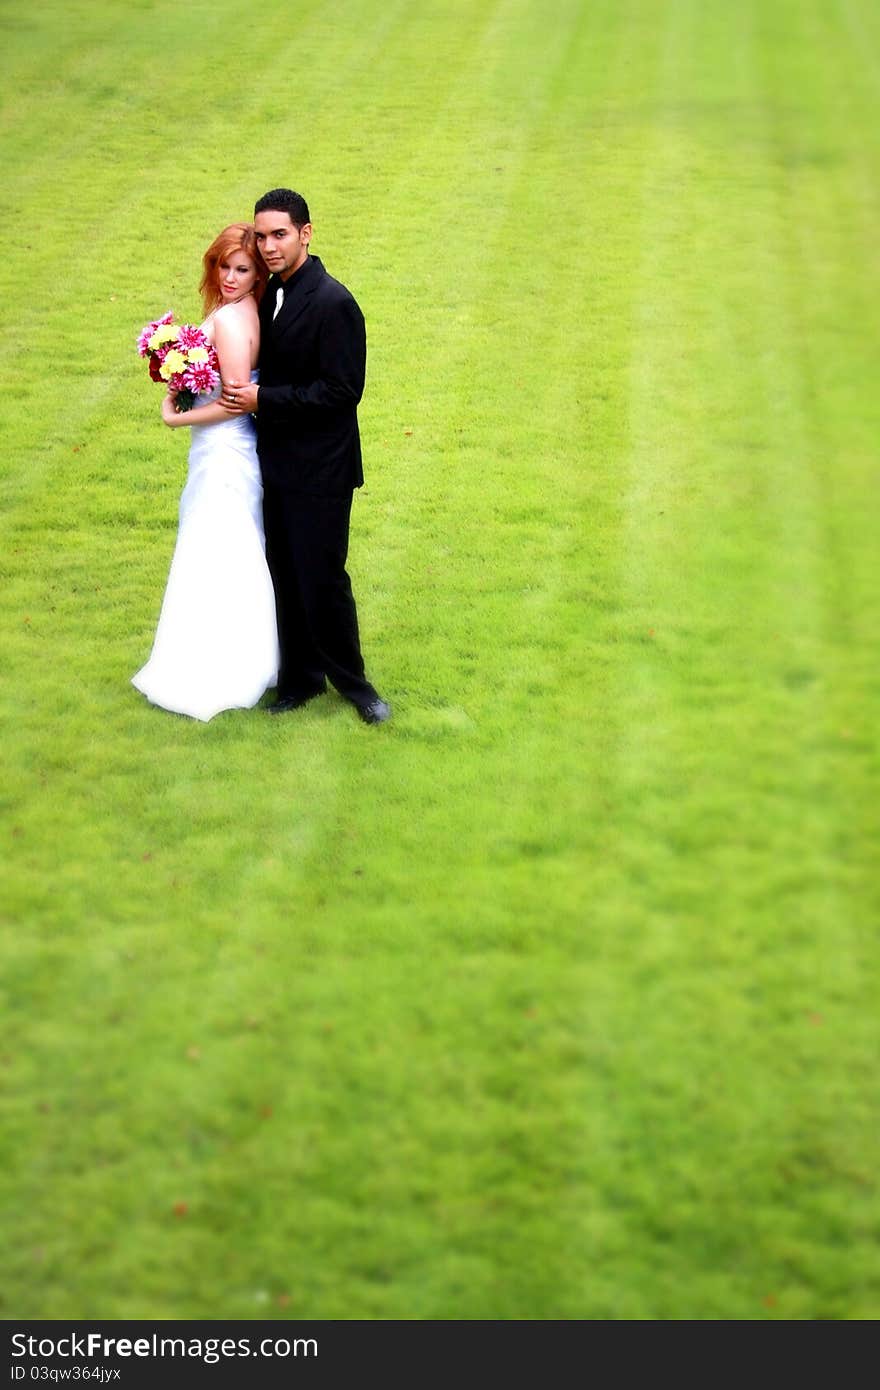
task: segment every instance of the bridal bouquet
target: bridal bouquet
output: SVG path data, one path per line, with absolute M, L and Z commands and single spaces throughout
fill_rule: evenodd
M 161 318 L 145 326 L 138 338 L 137 349 L 140 356 L 148 359 L 149 374 L 153 381 L 165 383 L 177 392 L 176 403 L 178 411 L 187 411 L 193 408 L 197 394 L 211 392 L 219 382 L 219 364 L 216 352 L 201 328 L 190 325 L 177 325 L 173 323 L 173 313 L 170 311 Z

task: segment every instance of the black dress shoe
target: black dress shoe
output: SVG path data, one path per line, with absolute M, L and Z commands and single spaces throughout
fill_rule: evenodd
M 368 724 L 378 724 L 388 721 L 391 716 L 391 706 L 378 697 L 366 704 L 358 704 L 356 708 L 361 719 Z
M 267 712 L 272 715 L 280 714 L 297 709 L 324 693 L 326 688 L 322 688 L 301 696 L 290 696 L 282 697 L 266 707 Z

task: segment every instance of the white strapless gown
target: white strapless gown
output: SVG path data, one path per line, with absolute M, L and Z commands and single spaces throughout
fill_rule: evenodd
M 255 444 L 255 428 L 251 416 L 233 416 L 216 424 L 192 426 L 187 481 L 180 502 L 178 534 L 152 652 L 148 662 L 131 681 L 153 704 L 206 722 L 222 710 L 253 707 L 267 688 L 276 683 L 279 656 L 273 585 L 266 563 L 262 510 L 262 484 Z M 217 398 L 218 392 L 199 398 L 199 405 Z

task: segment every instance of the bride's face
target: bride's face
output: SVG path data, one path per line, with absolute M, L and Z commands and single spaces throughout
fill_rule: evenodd
M 253 259 L 243 249 L 239 249 L 222 258 L 218 266 L 218 283 L 223 302 L 232 302 L 243 297 L 252 290 L 257 278 L 256 268 Z

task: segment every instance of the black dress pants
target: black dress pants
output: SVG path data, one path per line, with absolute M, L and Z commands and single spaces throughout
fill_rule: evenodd
M 274 584 L 281 658 L 277 692 L 278 698 L 305 698 L 324 689 L 327 678 L 346 699 L 363 706 L 378 696 L 366 678 L 360 648 L 356 607 L 346 566 L 352 493 L 336 496 L 309 495 L 266 487 L 263 501 L 267 561 Z

